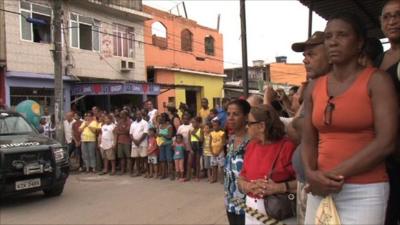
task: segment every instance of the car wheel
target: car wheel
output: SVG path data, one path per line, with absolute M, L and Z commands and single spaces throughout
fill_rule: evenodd
M 45 196 L 48 197 L 53 197 L 58 196 L 62 194 L 64 188 L 64 184 L 60 185 L 58 185 L 50 188 L 48 189 L 44 189 L 43 191 Z

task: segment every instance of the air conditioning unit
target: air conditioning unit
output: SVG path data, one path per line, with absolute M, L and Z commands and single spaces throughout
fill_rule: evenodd
M 120 68 L 121 72 L 127 72 L 131 71 L 135 69 L 135 62 L 130 60 L 121 60 L 120 64 Z

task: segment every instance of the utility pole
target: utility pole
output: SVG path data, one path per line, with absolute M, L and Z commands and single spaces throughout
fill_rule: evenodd
M 63 82 L 62 49 L 62 33 L 61 29 L 62 19 L 62 0 L 54 0 L 53 13 L 54 11 L 53 26 L 53 42 L 54 48 L 53 52 L 54 66 L 54 109 L 56 128 L 56 139 L 62 144 L 64 139 L 63 118 L 63 103 L 64 99 L 63 90 Z
M 310 38 L 312 34 L 313 16 L 313 1 L 311 0 L 310 2 L 309 9 L 308 24 L 308 38 Z
M 241 33 L 242 53 L 242 74 L 243 86 L 244 96 L 247 98 L 249 94 L 248 83 L 248 68 L 247 49 L 247 43 L 246 24 L 246 19 L 245 4 L 245 0 L 240 0 L 240 7 L 241 27 Z

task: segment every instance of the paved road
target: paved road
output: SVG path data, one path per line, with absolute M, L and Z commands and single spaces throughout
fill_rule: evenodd
M 223 186 L 219 184 L 209 184 L 205 181 L 183 183 L 175 181 L 138 178 L 133 178 L 126 176 L 109 176 L 85 175 L 71 175 L 67 182 L 64 192 L 61 197 L 51 198 L 44 198 L 41 192 L 26 196 L 3 199 L 0 205 L 0 224 L 227 224 L 223 202 Z

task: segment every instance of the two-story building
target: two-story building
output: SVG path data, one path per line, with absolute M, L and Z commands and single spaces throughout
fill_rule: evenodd
M 110 109 L 111 105 L 140 104 L 147 95 L 156 95 L 160 92 L 158 85 L 147 85 L 146 80 L 146 71 L 144 61 L 144 21 L 152 17 L 142 11 L 142 1 L 132 0 L 90 0 L 68 1 L 64 0 L 62 6 L 62 37 L 63 59 L 64 109 L 69 111 L 71 104 L 77 104 L 83 110 L 95 105 Z M 24 99 L 33 99 L 46 106 L 52 106 L 54 97 L 54 63 L 52 53 L 54 49 L 52 20 L 54 15 L 53 8 L 54 0 L 0 0 L 0 7 L 7 11 L 0 11 L 0 26 L 5 29 L 0 29 L 0 69 L 0 84 L 4 81 L 4 93 L 0 93 L 0 97 L 8 106 L 14 106 Z
M 253 61 L 253 66 L 248 66 L 248 80 L 249 94 L 256 94 L 263 95 L 262 91 L 265 84 L 269 84 L 273 86 L 274 89 L 281 88 L 287 91 L 293 86 L 300 86 L 302 82 L 306 81 L 306 72 L 303 64 L 286 63 L 286 57 L 277 57 L 276 62 L 270 63 L 266 63 L 262 60 L 257 60 Z M 236 68 L 228 68 L 224 71 L 227 76 L 224 80 L 224 91 L 225 97 L 231 98 L 234 97 L 239 97 L 243 96 L 243 84 L 242 74 L 243 68 L 240 67 Z
M 144 39 L 146 43 L 151 43 L 145 45 L 145 64 L 147 68 L 147 80 L 161 85 L 161 91 L 157 98 L 157 105 L 159 110 L 164 111 L 166 103 L 172 103 L 178 106 L 181 102 L 187 104 L 194 111 L 200 109 L 200 98 L 208 98 L 211 107 L 214 102 L 223 96 L 223 78 L 225 77 L 223 66 L 223 37 L 217 30 L 199 25 L 196 21 L 179 16 L 147 6 L 143 6 L 143 11 L 151 15 L 153 19 L 145 21 L 144 33 L 145 33 Z

